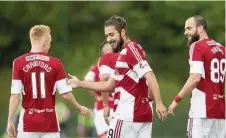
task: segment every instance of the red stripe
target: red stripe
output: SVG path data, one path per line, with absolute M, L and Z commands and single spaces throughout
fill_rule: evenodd
M 117 134 L 119 126 L 120 121 L 119 123 L 120 120 L 117 120 L 117 122 L 114 132 L 113 131 L 114 138 L 117 138 Z
M 121 130 L 123 122 L 123 120 L 120 120 L 120 125 L 118 134 L 118 138 L 120 138 Z

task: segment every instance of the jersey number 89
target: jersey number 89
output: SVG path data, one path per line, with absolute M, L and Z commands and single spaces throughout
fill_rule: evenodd
M 223 83 L 225 78 L 226 68 L 226 59 L 222 59 L 220 60 L 216 58 L 212 59 L 210 67 L 211 71 L 211 73 L 210 77 L 213 82 L 216 83 L 222 82 Z

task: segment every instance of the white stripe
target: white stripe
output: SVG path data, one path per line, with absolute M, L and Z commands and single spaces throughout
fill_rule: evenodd
M 122 55 L 126 55 L 127 51 L 127 49 L 123 49 L 120 53 Z
M 114 70 L 110 67 L 106 65 L 102 65 L 99 69 L 99 76 L 106 74 L 110 76 L 113 74 L 114 74 Z
M 123 87 L 116 87 L 115 89 L 115 93 L 120 92 L 120 89 Z
M 137 49 L 134 45 L 135 44 L 131 43 L 132 48 L 137 55 L 141 62 L 143 60 L 142 57 Z
M 140 60 L 142 61 L 143 60 L 139 52 L 135 46 L 134 47 L 134 43 L 131 43 L 131 45 L 134 51 L 137 55 Z
M 117 81 L 121 81 L 124 77 L 124 75 L 114 75 L 114 79 Z
M 195 45 L 197 42 L 202 41 L 200 40 L 199 40 L 195 42 L 190 45 L 189 50 L 190 60 L 192 60 L 193 53 Z
M 131 42 L 130 44 L 128 44 L 132 52 L 136 58 L 138 62 L 142 61 L 142 58 L 137 50 Z
M 139 62 L 139 60 L 136 54 L 134 53 L 133 48 L 131 48 L 130 44 L 129 47 L 131 50 L 137 61 Z
M 201 74 L 203 78 L 205 78 L 205 74 L 204 63 L 200 61 L 189 61 L 190 67 L 190 75 L 192 73 L 196 73 Z
M 70 87 L 67 83 L 67 79 L 65 79 L 67 78 L 56 81 L 56 89 L 58 90 L 59 94 L 67 93 L 68 92 L 72 91 L 71 85 Z
M 38 98 L 37 97 L 37 88 L 36 83 L 37 85 L 36 80 L 36 73 L 34 72 L 31 73 L 32 77 L 31 75 L 32 82 L 31 80 L 32 84 L 32 94 L 34 99 Z
M 89 71 L 86 75 L 84 79 L 85 80 L 94 82 L 95 80 L 95 75 L 96 77 L 95 72 L 91 71 Z
M 118 137 L 116 138 L 120 138 L 121 134 L 120 136 L 121 132 L 121 131 L 123 120 L 120 120 L 119 125 Z
M 137 83 L 139 82 L 139 78 L 138 74 L 134 71 L 130 69 L 127 73 L 128 77 L 129 77 Z
M 117 120 L 115 131 L 114 138 L 118 138 L 118 134 L 120 121 L 121 120 Z
M 11 84 L 12 82 L 11 87 L 11 94 L 22 94 L 20 93 L 24 92 L 24 87 L 21 80 L 16 80 L 12 79 L 12 80 Z
M 126 63 L 128 62 L 123 62 L 117 61 L 116 63 L 116 67 L 121 68 L 129 68 L 128 64 Z
M 40 82 L 41 80 L 40 86 L 41 84 L 41 98 L 45 98 L 46 97 L 45 86 L 45 76 L 44 72 L 41 72 L 40 75 L 40 80 L 41 78 Z
M 114 101 L 114 105 L 118 105 L 119 99 L 115 99 Z
M 194 42 L 190 47 L 189 52 L 190 60 L 192 60 L 193 53 L 195 44 Z

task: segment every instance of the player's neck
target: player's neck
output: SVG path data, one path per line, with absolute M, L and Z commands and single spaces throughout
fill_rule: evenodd
M 127 36 L 124 40 L 124 42 L 123 46 L 126 46 L 124 45 L 131 41 Z
M 206 34 L 202 34 L 201 36 L 200 34 L 200 39 L 198 40 L 209 39 L 208 35 Z
M 40 48 L 39 47 L 41 46 L 36 46 L 32 45 L 32 47 L 30 51 L 31 52 L 35 52 L 33 53 L 38 52 L 44 52 L 44 50 Z

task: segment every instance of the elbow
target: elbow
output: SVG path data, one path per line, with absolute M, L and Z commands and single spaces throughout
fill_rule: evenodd
M 197 74 L 193 75 L 192 79 L 195 84 L 198 84 L 200 82 L 201 78 L 201 74 Z
M 61 98 L 64 100 L 68 100 L 70 98 L 70 94 L 72 94 L 68 92 L 68 93 L 61 94 Z
M 21 95 L 19 94 L 12 94 L 11 97 L 13 100 L 20 100 Z

